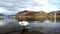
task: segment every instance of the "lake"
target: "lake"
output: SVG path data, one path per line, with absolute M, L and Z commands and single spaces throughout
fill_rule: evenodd
M 60 21 L 56 21 L 56 23 L 54 22 L 54 20 L 45 20 L 42 22 L 41 21 L 31 21 L 29 22 L 29 25 L 25 26 L 26 29 L 29 31 L 22 31 L 23 27 L 19 25 L 19 23 L 20 21 L 17 20 L 18 20 L 11 17 L 7 17 L 3 19 L 0 19 L 0 34 L 41 34 L 42 33 L 42 34 L 59 34 L 60 31 Z M 22 31 L 22 32 L 21 31 Z

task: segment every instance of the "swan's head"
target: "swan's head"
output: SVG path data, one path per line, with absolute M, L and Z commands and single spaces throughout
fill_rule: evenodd
M 19 25 L 24 26 L 26 26 L 30 23 L 27 21 L 21 21 L 20 23 L 19 21 Z

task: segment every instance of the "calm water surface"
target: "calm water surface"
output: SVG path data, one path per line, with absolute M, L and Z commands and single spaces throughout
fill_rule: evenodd
M 29 25 L 26 26 L 26 29 L 29 29 L 28 31 L 29 31 L 29 33 L 27 32 L 25 33 L 27 34 L 27 33 L 30 34 L 40 34 L 40 32 L 47 33 L 45 34 L 50 34 L 54 33 L 55 34 L 60 34 L 58 33 L 60 30 L 60 21 L 58 21 L 55 23 L 54 21 L 50 20 L 46 20 L 42 22 L 40 21 L 31 21 L 30 20 Z M 23 27 L 19 25 L 19 21 L 17 19 L 11 18 L 3 18 L 5 19 L 0 19 L 0 33 L 1 33 L 5 32 L 3 33 L 11 32 L 19 30 L 22 30 L 23 28 Z M 21 34 L 26 34 L 24 33 L 21 33 L 19 32 L 18 34 L 20 33 Z M 32 32 L 34 33 L 31 33 Z M 16 34 L 16 33 L 15 32 L 15 34 Z

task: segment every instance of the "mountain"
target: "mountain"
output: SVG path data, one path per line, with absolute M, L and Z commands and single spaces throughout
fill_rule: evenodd
M 32 21 L 36 20 L 37 16 L 41 15 L 41 16 L 46 14 L 46 13 L 42 11 L 36 11 L 38 12 L 33 11 L 26 10 L 22 11 L 16 14 L 15 17 L 16 19 L 21 20 L 25 20 Z
M 56 15 L 60 15 L 60 10 L 56 11 L 53 11 L 49 13 L 52 14 L 56 13 Z
M 6 16 L 4 14 L 0 13 L 0 16 Z
M 54 20 L 54 18 L 60 19 L 60 11 L 53 11 L 49 13 L 45 13 L 44 11 L 35 11 L 37 12 L 33 11 L 25 10 L 20 12 L 19 11 L 16 15 L 15 13 L 15 18 L 19 20 L 25 20 L 32 21 L 36 20 L 43 21 L 46 19 L 49 19 Z M 55 14 L 56 12 L 56 16 L 55 18 Z
M 3 18 L 5 18 L 5 15 L 1 13 L 0 14 L 0 19 Z
M 48 14 L 50 14 L 54 16 L 55 16 L 56 13 L 56 17 L 54 17 L 58 20 L 60 20 L 60 10 L 56 11 L 53 11 Z

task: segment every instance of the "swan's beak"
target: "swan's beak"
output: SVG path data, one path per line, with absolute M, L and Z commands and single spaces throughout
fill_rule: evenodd
M 23 22 L 19 22 L 19 25 L 24 26 L 26 26 L 30 23 L 27 21 L 21 21 Z

